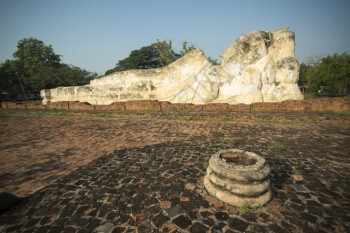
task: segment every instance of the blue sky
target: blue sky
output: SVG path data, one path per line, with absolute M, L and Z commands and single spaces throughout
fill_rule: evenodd
M 55 53 L 60 55 L 63 63 L 71 64 L 90 71 L 102 74 L 107 70 L 113 68 L 118 61 L 128 56 L 131 51 L 153 43 L 158 39 L 163 40 L 172 40 L 175 49 L 181 50 L 182 41 L 186 41 L 203 50 L 206 55 L 216 59 L 241 35 L 256 30 L 272 30 L 284 27 L 288 27 L 296 33 L 296 58 L 302 63 L 308 56 L 327 55 L 338 53 L 350 52 L 350 0 L 210 0 L 71 0 L 0 0 L 0 62 L 13 58 L 12 54 L 16 51 L 17 42 L 24 38 L 33 37 L 42 41 L 47 45 L 52 45 Z

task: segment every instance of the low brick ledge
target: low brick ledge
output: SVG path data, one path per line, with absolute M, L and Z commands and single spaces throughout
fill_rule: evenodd
M 173 110 L 180 111 L 218 111 L 241 112 L 261 111 L 284 112 L 288 112 L 292 111 L 299 112 L 325 111 L 346 112 L 350 112 L 350 98 L 346 97 L 340 98 L 323 98 L 315 100 L 290 100 L 281 102 L 261 103 L 254 103 L 249 105 L 243 104 L 232 105 L 224 103 L 214 103 L 199 105 L 184 103 L 172 103 L 163 101 L 151 100 L 139 100 L 123 102 L 115 102 L 109 105 L 94 105 L 84 102 L 74 102 L 70 101 L 60 102 L 51 102 L 46 105 L 31 103 L 25 103 L 1 102 L 1 108 L 10 109 L 46 109 L 79 110 L 87 110 L 112 111 L 116 110 L 139 111 L 147 110 L 160 111 L 169 111 Z

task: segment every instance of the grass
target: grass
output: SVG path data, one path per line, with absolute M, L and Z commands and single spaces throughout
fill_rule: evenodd
M 262 120 L 255 120 L 254 122 L 258 124 L 276 124 L 280 122 L 273 120 L 266 120 L 260 119 Z
M 223 143 L 214 143 L 210 142 L 208 145 L 208 147 L 219 147 L 223 145 Z
M 345 122 L 337 121 L 336 124 L 339 125 L 350 125 L 350 122 Z
M 249 112 L 248 113 L 256 115 L 254 114 L 268 113 L 272 113 L 277 111 L 271 110 L 252 110 Z
M 309 120 L 307 121 L 303 121 L 304 124 L 315 124 L 315 121 L 313 120 Z
M 116 109 L 115 112 L 120 113 L 126 112 L 126 110 L 122 109 Z
M 67 116 L 68 115 L 67 112 L 63 111 L 61 112 L 60 112 L 56 115 L 61 116 Z
M 174 117 L 168 117 L 164 119 L 166 120 L 170 120 L 171 121 L 176 120 L 180 120 L 178 118 Z
M 254 123 L 261 124 L 276 124 L 289 125 L 293 125 L 299 123 L 296 121 L 284 121 L 270 120 L 266 120 L 263 119 L 259 120 L 254 120 Z
M 201 120 L 197 117 L 192 116 L 188 118 L 184 118 L 186 119 L 184 120 L 195 121 Z
M 251 207 L 247 205 L 244 205 L 239 207 L 240 211 L 244 212 L 251 211 L 262 211 L 266 208 L 264 206 L 252 207 Z
M 278 152 L 283 151 L 285 150 L 285 146 L 284 145 L 279 143 L 274 143 L 276 144 L 273 144 L 271 148 L 275 151 L 280 151 Z
M 2 110 L 1 113 L 3 115 L 26 115 L 29 114 L 23 111 L 21 111 L 14 109 L 5 109 L 7 110 Z
M 244 206 L 240 206 L 240 210 L 243 211 L 249 211 L 250 209 L 250 207 L 246 205 L 242 205 Z
M 146 109 L 141 112 L 149 113 L 158 112 L 158 111 L 151 109 Z
M 38 112 L 34 112 L 33 115 L 35 115 L 42 116 L 47 114 L 43 111 L 36 111 Z
M 237 142 L 233 140 L 230 140 L 227 142 L 230 147 L 235 147 L 238 143 Z
M 299 123 L 295 121 L 282 121 L 281 124 L 284 125 L 293 125 Z
M 103 118 L 107 117 L 107 118 L 112 116 L 109 114 L 103 113 L 99 113 L 94 115 L 97 117 L 102 117 Z
M 338 112 L 330 110 L 325 110 L 323 111 L 317 111 L 317 113 L 321 113 L 323 114 L 335 116 L 339 116 L 350 117 L 350 112 Z
M 222 121 L 231 121 L 232 119 L 228 117 L 224 117 L 226 118 L 222 118 Z

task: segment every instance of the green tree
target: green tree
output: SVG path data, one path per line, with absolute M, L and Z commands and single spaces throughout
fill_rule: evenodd
M 174 51 L 172 47 L 172 42 L 170 39 L 168 42 L 164 41 L 161 41 L 157 40 L 157 42 L 155 45 L 156 49 L 158 50 L 159 56 L 157 59 L 159 62 L 161 67 L 164 66 L 168 65 L 175 61 L 181 57 L 181 55 L 175 52 Z
M 42 66 L 59 67 L 60 65 L 60 55 L 55 54 L 51 45 L 46 46 L 42 41 L 36 39 L 31 37 L 32 38 L 26 38 L 19 41 L 17 45 L 17 51 L 13 53 L 14 58 L 18 61 L 18 64 L 22 69 L 18 71 L 25 72 L 30 72 L 38 66 Z
M 1 64 L 0 69 L 0 89 L 2 90 L 6 90 L 10 92 L 15 94 L 19 94 L 19 93 L 25 97 L 26 97 L 22 81 L 21 80 L 16 74 L 15 70 L 16 66 L 15 61 L 7 59 L 6 61 Z
M 58 78 L 56 85 L 63 86 L 76 86 L 88 84 L 91 80 L 96 78 L 97 77 L 97 73 L 87 71 L 78 67 L 72 65 L 62 64 L 60 68 L 58 69 L 57 80 Z
M 47 46 L 41 41 L 34 38 L 26 38 L 19 41 L 17 45 L 17 51 L 13 53 L 15 60 L 7 60 L 0 65 L 3 71 L 2 75 L 2 79 L 7 80 L 3 82 L 11 83 L 13 92 L 20 93 L 16 84 L 9 80 L 17 80 L 20 85 L 23 88 L 24 96 L 26 92 L 28 93 L 38 93 L 43 88 L 51 84 L 47 85 L 48 81 L 52 82 L 51 77 L 54 72 L 52 69 L 56 69 L 60 67 L 60 56 L 54 53 L 51 45 Z
M 197 49 L 192 45 L 188 47 L 188 42 L 184 41 L 182 49 L 179 53 L 175 52 L 172 46 L 172 41 L 163 41 L 157 40 L 157 42 L 152 44 L 148 46 L 143 47 L 137 50 L 133 50 L 128 57 L 118 61 L 118 62 L 114 68 L 106 71 L 105 76 L 114 72 L 121 71 L 136 69 L 146 69 L 157 68 L 165 66 L 170 64 L 186 54 L 188 52 L 192 50 Z M 209 56 L 209 60 L 212 64 L 216 65 L 218 64 L 217 60 L 211 59 Z
M 307 82 L 307 76 L 309 69 L 310 71 L 311 66 L 304 64 L 306 63 L 301 63 L 300 66 L 299 70 L 299 74 L 298 85 L 300 86 L 304 86 Z
M 15 60 L 7 60 L 0 65 L 0 89 L 9 90 L 16 94 L 25 93 L 38 95 L 41 89 L 53 88 L 59 86 L 66 86 L 87 84 L 91 79 L 95 78 L 98 74 L 89 72 L 79 68 L 61 63 L 60 55 L 55 54 L 51 45 L 46 45 L 41 41 L 34 38 L 26 38 L 18 41 L 17 49 L 13 55 Z
M 182 45 L 182 50 L 180 52 L 181 56 L 183 56 L 190 51 L 196 49 L 196 47 L 192 45 L 191 44 L 188 48 L 188 42 L 186 41 L 184 41 Z
M 190 51 L 195 49 L 197 48 L 193 45 L 188 46 L 188 42 L 186 41 L 184 41 L 182 46 L 182 50 L 180 52 L 181 56 L 183 56 Z M 218 65 L 219 63 L 217 59 L 214 59 L 210 57 L 207 57 L 207 58 L 212 65 Z
M 310 89 L 314 91 L 318 90 L 321 86 L 332 95 L 338 92 L 342 92 L 346 88 L 350 88 L 350 55 L 346 53 L 340 55 L 336 54 L 322 58 L 319 63 L 309 69 L 307 73 L 307 80 L 310 86 Z
M 154 44 L 151 45 L 143 47 L 142 48 L 137 50 L 133 50 L 127 58 L 118 61 L 118 62 L 114 68 L 106 71 L 105 75 L 118 71 L 122 71 L 134 69 L 148 69 L 160 67 L 160 62 L 156 59 L 159 57 L 159 53 L 155 47 Z
M 148 46 L 143 47 L 137 50 L 133 50 L 128 57 L 118 61 L 118 62 L 114 68 L 106 71 L 105 75 L 118 71 L 122 71 L 136 69 L 149 69 L 162 67 L 167 65 L 178 59 L 178 58 L 182 56 L 174 52 L 172 48 L 172 42 L 160 41 L 158 40 L 157 42 L 152 44 Z

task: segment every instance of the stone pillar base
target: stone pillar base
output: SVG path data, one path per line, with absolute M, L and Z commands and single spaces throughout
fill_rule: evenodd
M 229 150 L 223 150 L 218 152 L 211 157 L 209 161 L 209 165 L 207 169 L 207 173 L 204 179 L 204 184 L 209 194 L 226 203 L 235 206 L 242 206 L 257 207 L 265 205 L 271 198 L 270 182 L 268 176 L 270 168 L 264 159 L 257 154 L 236 149 L 231 149 Z

